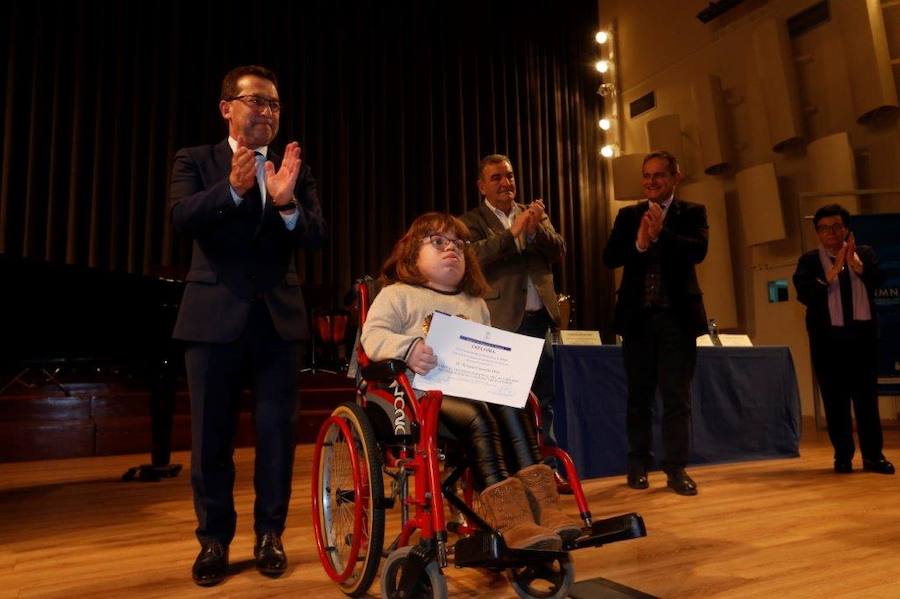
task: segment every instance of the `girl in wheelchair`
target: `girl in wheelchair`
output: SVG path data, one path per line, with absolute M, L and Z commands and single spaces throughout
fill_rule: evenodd
M 395 245 L 381 272 L 380 283 L 384 286 L 372 303 L 362 330 L 361 343 L 367 355 L 373 360 L 402 359 L 413 373 L 425 374 L 437 365 L 437 357 L 424 340 L 433 312 L 438 311 L 490 325 L 490 315 L 483 297 L 488 287 L 473 251 L 468 246 L 469 231 L 465 224 L 450 214 L 432 212 L 419 217 Z M 564 542 L 576 539 L 581 533 L 580 521 L 562 512 L 552 470 L 542 463 L 534 427 L 525 410 L 448 396 L 443 396 L 439 420 L 471 453 L 485 521 L 501 532 L 508 547 L 519 549 L 559 550 Z

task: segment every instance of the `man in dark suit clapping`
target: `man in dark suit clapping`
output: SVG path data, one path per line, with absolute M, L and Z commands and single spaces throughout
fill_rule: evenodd
M 697 485 L 685 471 L 690 452 L 691 416 L 690 387 L 696 360 L 696 337 L 707 330 L 706 315 L 694 267 L 707 256 L 708 228 L 705 207 L 675 198 L 675 190 L 681 176 L 676 158 L 667 152 L 659 151 L 646 155 L 642 167 L 643 187 L 648 200 L 620 209 L 603 255 L 604 262 L 609 268 L 624 267 L 615 312 L 614 324 L 616 332 L 623 336 L 623 353 L 628 383 L 627 427 L 630 450 L 628 456 L 628 486 L 637 489 L 648 488 L 647 470 L 653 465 L 651 427 L 653 402 L 658 387 L 662 397 L 664 458 L 662 464 L 670 488 L 681 495 L 697 495 Z
M 287 560 L 281 540 L 290 497 L 295 443 L 296 381 L 301 341 L 308 337 L 307 316 L 294 261 L 296 247 L 317 248 L 325 241 L 325 227 L 312 173 L 301 160 L 297 142 L 287 144 L 283 159 L 268 148 L 279 129 L 281 107 L 274 73 L 257 65 L 234 68 L 223 80 L 219 111 L 228 125 L 228 138 L 217 144 L 182 149 L 176 154 L 170 184 L 170 207 L 175 229 L 193 239 L 192 261 L 173 336 L 186 342 L 185 356 L 191 400 L 192 436 L 191 474 L 201 550 L 191 570 L 195 583 L 205 586 L 221 583 L 227 573 L 228 548 L 235 532 L 233 449 L 245 366 L 252 372 L 256 432 L 254 529 L 256 534 L 255 557 L 258 570 L 273 577 L 285 572 Z

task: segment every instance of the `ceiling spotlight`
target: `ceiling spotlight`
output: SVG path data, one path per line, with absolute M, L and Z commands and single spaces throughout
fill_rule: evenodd
M 603 118 L 598 121 L 599 128 L 607 132 L 609 130 L 611 126 L 611 121 L 607 118 Z
M 615 149 L 613 145 L 606 145 L 601 148 L 600 152 L 603 157 L 608 158 L 612 157 L 615 153 Z
M 595 37 L 595 41 L 599 44 L 604 44 L 609 40 L 609 35 L 607 31 L 603 31 L 601 30 L 596 33 Z
M 595 63 L 595 68 L 598 72 L 602 73 L 606 73 L 609 69 L 609 62 L 606 60 L 600 60 Z

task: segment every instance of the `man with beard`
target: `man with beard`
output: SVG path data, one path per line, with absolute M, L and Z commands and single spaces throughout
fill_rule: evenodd
M 302 163 L 297 142 L 288 143 L 282 158 L 268 148 L 278 130 L 281 108 L 275 75 L 264 67 L 246 66 L 231 70 L 223 80 L 219 111 L 228 126 L 229 137 L 218 144 L 181 149 L 175 157 L 170 185 L 170 208 L 175 229 L 193 239 L 192 261 L 173 336 L 186 342 L 185 356 L 191 401 L 192 437 L 191 475 L 201 550 L 192 568 L 193 581 L 204 587 L 222 582 L 227 572 L 229 546 L 235 532 L 233 451 L 244 370 L 252 372 L 256 431 L 254 528 L 256 535 L 254 554 L 259 571 L 273 577 L 285 572 L 287 560 L 281 539 L 291 492 L 300 341 L 309 338 L 306 311 L 294 262 L 296 247 L 319 248 L 325 239 L 325 227 L 310 167 Z

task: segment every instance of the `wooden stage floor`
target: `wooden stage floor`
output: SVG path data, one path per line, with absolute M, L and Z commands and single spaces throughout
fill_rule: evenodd
M 691 468 L 700 489 L 699 497 L 680 497 L 664 489 L 664 474 L 652 472 L 650 491 L 630 491 L 622 477 L 588 480 L 584 486 L 596 517 L 634 511 L 644 515 L 648 537 L 574 553 L 578 580 L 603 577 L 659 597 L 900 597 L 900 478 L 860 472 L 839 477 L 831 471 L 831 449 L 823 432 L 804 435 L 800 458 Z M 188 474 L 160 483 L 119 482 L 121 473 L 147 456 L 124 456 L 0 464 L 0 597 L 243 597 L 343 597 L 325 576 L 316 558 L 309 516 L 309 484 L 311 445 L 299 446 L 292 509 L 285 537 L 290 563 L 289 573 L 277 580 L 262 578 L 252 566 L 252 449 L 238 450 L 236 497 L 239 515 L 238 532 L 231 549 L 233 575 L 220 586 L 204 590 L 192 584 L 189 571 L 197 550 Z M 451 597 L 514 597 L 504 579 L 476 570 L 459 570 L 447 569 Z M 886 455 L 900 464 L 900 430 L 886 430 Z M 188 464 L 188 455 L 179 452 L 173 461 Z

